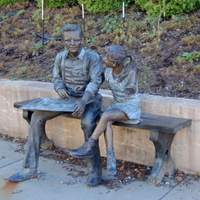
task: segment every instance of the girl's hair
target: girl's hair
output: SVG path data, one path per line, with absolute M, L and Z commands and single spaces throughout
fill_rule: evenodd
M 130 70 L 135 69 L 133 68 L 137 69 L 136 68 L 134 65 L 134 59 L 132 54 L 127 54 L 127 53 L 124 47 L 120 45 L 115 45 L 107 47 L 107 57 L 111 62 L 115 62 L 118 65 L 122 65 L 124 66 L 122 71 L 117 78 L 119 82 L 120 82 L 129 75 Z M 127 64 L 126 65 L 127 58 L 130 58 L 130 62 Z

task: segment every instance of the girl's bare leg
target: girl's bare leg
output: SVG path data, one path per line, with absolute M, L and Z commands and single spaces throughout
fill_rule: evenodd
M 101 134 L 105 131 L 105 137 L 107 149 L 107 157 L 108 163 L 107 161 L 108 174 L 113 175 L 117 174 L 116 173 L 116 160 L 114 155 L 113 146 L 113 138 L 112 123 L 115 121 L 127 120 L 127 116 L 120 110 L 116 109 L 112 109 L 114 110 L 107 111 L 103 114 L 97 126 L 92 135 L 88 140 L 88 142 L 85 142 L 83 146 L 76 150 L 74 150 L 70 151 L 69 155 L 70 155 L 77 158 L 90 158 L 94 156 L 94 150 L 98 144 L 98 140 L 97 140 Z
M 115 121 L 110 121 L 107 123 L 107 127 L 104 133 L 104 136 L 107 149 L 108 147 L 112 147 L 113 145 L 113 132 L 112 125 L 114 122 Z
M 112 111 L 114 112 L 110 112 L 107 114 L 115 115 L 114 118 L 116 120 L 110 121 L 111 120 L 107 121 L 106 131 L 105 129 L 104 135 L 106 144 L 107 156 L 107 171 L 108 175 L 116 175 L 117 172 L 116 167 L 116 160 L 114 152 L 113 141 L 113 132 L 112 125 L 114 122 L 115 121 L 127 120 L 128 119 L 127 116 L 120 110 L 116 109 Z M 105 120 L 105 117 L 101 118 L 104 120 Z M 109 119 L 111 119 L 110 117 Z
M 108 132 L 106 137 L 109 141 L 110 135 L 112 139 L 112 128 L 112 127 L 111 126 L 113 122 L 118 121 L 126 120 L 128 119 L 127 117 L 121 110 L 117 109 L 113 109 L 111 110 L 105 111 L 102 115 L 99 122 L 92 135 L 93 140 L 94 139 L 98 139 L 102 133 L 107 132 L 106 129 L 108 128 Z M 110 129 L 108 126 L 109 126 L 111 127 Z M 109 121 L 109 124 L 108 123 Z M 107 144 L 107 141 L 106 142 Z

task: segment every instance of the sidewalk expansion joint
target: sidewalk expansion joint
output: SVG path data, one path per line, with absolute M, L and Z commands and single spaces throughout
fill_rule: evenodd
M 4 169 L 3 168 L 11 165 L 18 162 L 23 160 L 25 158 L 22 158 L 18 160 L 8 164 L 1 167 L 0 168 L 0 169 Z
M 170 193 L 173 189 L 179 185 L 179 183 L 177 184 L 170 189 L 166 194 L 162 196 L 159 200 L 161 200 Z

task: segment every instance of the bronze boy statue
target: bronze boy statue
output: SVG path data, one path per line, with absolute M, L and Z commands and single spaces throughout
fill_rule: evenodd
M 61 31 L 63 42 L 67 50 L 60 53 L 56 56 L 53 72 L 54 82 L 54 87 L 60 98 L 77 98 L 75 105 L 76 110 L 71 114 L 76 117 L 81 117 L 81 125 L 85 138 L 85 142 L 91 136 L 96 126 L 96 119 L 100 112 L 102 97 L 98 92 L 102 79 L 102 68 L 99 56 L 97 53 L 87 50 L 82 47 L 83 39 L 83 34 L 81 29 L 78 25 L 72 24 L 68 24 L 63 27 Z M 45 133 L 45 122 L 64 113 L 62 112 L 40 111 L 35 111 L 32 116 L 28 138 L 28 143 L 22 169 L 19 172 L 8 178 L 8 181 L 17 182 L 26 180 L 37 174 L 40 149 L 41 138 Z M 102 167 L 98 143 L 94 151 L 95 157 L 88 159 L 88 168 L 90 173 L 87 183 L 90 186 L 95 186 L 101 182 Z M 92 99 L 95 100 L 90 103 L 87 102 Z

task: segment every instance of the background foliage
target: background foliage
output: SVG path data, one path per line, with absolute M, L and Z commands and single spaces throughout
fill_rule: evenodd
M 44 11 L 44 26 L 45 34 L 49 34 L 55 36 L 60 36 L 60 29 L 66 24 L 75 23 L 85 28 L 84 35 L 84 48 L 93 50 L 101 55 L 105 54 L 107 46 L 119 44 L 124 46 L 128 53 L 133 53 L 138 71 L 139 88 L 139 92 L 166 96 L 183 97 L 187 98 L 200 99 L 199 87 L 200 83 L 200 25 L 199 21 L 200 17 L 200 8 L 190 14 L 176 15 L 167 20 L 162 20 L 160 14 L 147 16 L 146 12 L 142 12 L 138 5 L 133 4 L 126 9 L 126 17 L 123 22 L 122 16 L 121 7 L 117 10 L 98 15 L 86 12 L 85 25 L 81 17 L 81 7 L 78 3 L 74 6 L 70 5 L 51 9 L 47 7 Z M 6 79 L 19 80 L 51 81 L 51 73 L 53 66 L 55 55 L 63 50 L 63 44 L 58 40 L 49 40 L 43 47 L 40 43 L 42 39 L 35 34 L 37 33 L 42 34 L 41 9 L 37 5 L 28 1 L 21 3 L 17 3 L 12 6 L 1 6 L 0 13 L 0 77 Z M 108 89 L 106 83 L 102 88 Z M 129 2 L 125 1 L 126 5 Z
M 95 14 L 98 13 L 103 13 L 120 8 L 122 5 L 122 1 L 120 0 L 83 0 L 85 1 L 81 0 L 78 0 L 79 4 L 84 3 L 84 8 L 88 11 Z
M 44 6 L 47 7 L 53 8 L 56 7 L 62 7 L 69 4 L 77 3 L 77 0 L 44 0 Z M 41 7 L 41 0 L 36 0 L 38 3 L 38 7 Z
M 159 14 L 161 11 L 162 16 L 170 17 L 171 16 L 178 14 L 188 13 L 200 7 L 200 0 L 135 0 L 135 3 L 139 5 L 140 6 L 142 10 L 146 11 L 148 15 L 152 15 Z
M 6 5 L 13 4 L 18 2 L 18 3 L 27 1 L 25 0 L 0 0 L 0 7 L 2 5 Z
M 148 15 L 157 15 L 161 14 L 161 15 L 166 17 L 170 17 L 174 15 L 188 13 L 195 10 L 195 9 L 200 8 L 200 0 L 124 0 L 126 7 L 131 4 L 135 2 L 135 4 L 139 5 L 142 10 L 147 12 Z M 104 13 L 108 12 L 112 10 L 121 9 L 123 0 L 44 0 L 44 6 L 52 8 L 57 7 L 62 7 L 71 4 L 80 4 L 84 3 L 84 8 L 91 13 L 95 14 L 98 13 Z M 0 0 L 0 6 L 5 5 L 23 2 L 28 1 L 26 0 Z M 38 7 L 41 7 L 41 0 L 36 0 L 37 2 Z

